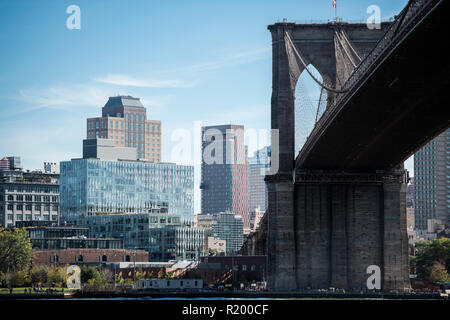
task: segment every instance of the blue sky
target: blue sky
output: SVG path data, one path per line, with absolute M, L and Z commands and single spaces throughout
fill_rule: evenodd
M 110 95 L 125 94 L 141 97 L 150 119 L 162 120 L 162 133 L 163 161 L 171 161 L 171 150 L 176 142 L 170 140 L 175 129 L 193 130 L 194 121 L 202 121 L 203 125 L 230 123 L 243 124 L 247 128 L 267 130 L 270 126 L 271 63 L 271 38 L 266 26 L 285 18 L 289 21 L 334 19 L 332 0 L 272 0 L 236 0 L 218 1 L 214 0 L 126 1 L 102 0 L 77 1 L 51 0 L 44 1 L 2 0 L 0 4 L 0 108 L 0 155 L 19 155 L 26 169 L 41 168 L 44 161 L 58 162 L 81 156 L 82 140 L 85 136 L 86 118 L 100 115 L 102 107 Z M 366 8 L 374 4 L 380 7 L 383 20 L 391 17 L 402 9 L 408 0 L 338 0 L 338 15 L 345 20 L 367 20 Z M 66 8 L 73 3 L 81 8 L 81 30 L 66 29 Z M 310 93 L 317 94 L 317 88 L 305 77 L 305 83 Z M 407 168 L 412 171 L 412 162 L 408 161 Z

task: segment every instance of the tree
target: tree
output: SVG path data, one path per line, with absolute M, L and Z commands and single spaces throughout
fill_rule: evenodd
M 23 270 L 21 270 L 19 271 L 11 272 L 11 276 L 9 279 L 10 283 L 9 284 L 10 287 L 19 287 L 28 286 L 31 282 L 31 280 L 28 272 Z
M 436 283 L 450 281 L 450 276 L 447 271 L 444 265 L 438 262 L 436 263 L 435 263 L 431 269 L 430 276 L 430 281 L 434 283 Z
M 429 279 L 432 268 L 436 262 L 442 263 L 445 267 L 448 273 L 450 273 L 450 239 L 444 238 L 436 239 L 432 241 L 421 241 L 417 242 L 415 247 L 416 251 L 416 259 L 415 264 L 418 277 L 422 279 Z
M 37 267 L 33 267 L 30 272 L 31 282 L 33 284 L 38 285 L 42 284 L 47 283 L 48 275 L 48 267 L 44 266 L 39 266 Z
M 65 268 L 58 267 L 55 267 L 48 269 L 47 278 L 48 276 L 48 283 L 58 286 L 58 287 L 64 285 L 65 281 L 67 277 Z
M 25 228 L 11 230 L 11 232 L 0 227 L 0 272 L 13 272 L 17 271 L 28 270 L 31 264 L 32 258 L 32 246 L 28 232 Z
M 113 283 L 114 277 L 114 276 L 110 269 L 105 269 L 105 268 L 101 270 L 100 271 L 100 277 L 105 280 L 105 282 L 109 283 Z
M 88 283 L 89 280 L 93 279 L 94 281 L 96 280 L 100 280 L 101 278 L 99 271 L 94 267 L 90 266 L 83 266 L 81 270 L 81 282 L 84 283 Z

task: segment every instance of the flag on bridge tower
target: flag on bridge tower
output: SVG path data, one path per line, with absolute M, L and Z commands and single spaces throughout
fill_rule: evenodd
M 335 18 L 336 22 L 338 20 L 337 17 L 337 4 L 336 0 L 333 0 L 332 4 L 335 11 Z

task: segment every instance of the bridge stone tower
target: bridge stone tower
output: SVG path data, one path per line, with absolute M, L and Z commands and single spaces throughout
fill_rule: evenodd
M 407 290 L 409 286 L 408 250 L 406 228 L 406 211 L 405 206 L 406 178 L 403 168 L 374 168 L 370 170 L 345 170 L 322 168 L 295 168 L 295 89 L 298 78 L 305 68 L 293 52 L 294 48 L 285 41 L 285 33 L 289 34 L 296 48 L 304 58 L 306 65 L 312 64 L 321 75 L 326 86 L 338 89 L 342 87 L 353 69 L 351 58 L 337 42 L 335 32 L 337 28 L 343 29 L 362 59 L 373 49 L 391 23 L 382 23 L 380 30 L 369 30 L 365 24 L 329 23 L 324 24 L 309 24 L 277 23 L 268 27 L 272 35 L 273 53 L 273 89 L 271 101 L 271 128 L 279 130 L 279 170 L 277 174 L 265 176 L 269 194 L 267 247 L 268 261 L 268 286 L 274 290 L 297 290 L 309 288 L 342 288 L 348 290 L 359 290 L 365 287 L 368 276 L 366 272 L 368 265 L 378 265 L 381 270 L 381 284 L 383 290 Z M 327 107 L 333 103 L 335 93 L 329 92 L 327 96 Z

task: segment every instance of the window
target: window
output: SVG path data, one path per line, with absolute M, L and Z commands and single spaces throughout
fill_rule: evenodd
M 59 262 L 59 256 L 57 255 L 52 255 L 51 258 L 51 262 Z
M 9 201 L 13 201 L 14 199 L 13 195 L 8 195 L 8 199 Z
M 7 208 L 7 210 L 12 211 L 13 209 L 13 205 L 8 205 Z
M 79 262 L 84 262 L 84 256 L 83 255 L 79 255 L 76 257 L 76 261 Z
M 102 262 L 107 262 L 108 260 L 107 255 L 103 255 L 101 259 Z
M 125 262 L 131 262 L 131 259 L 130 255 L 126 255 L 128 256 L 125 256 Z

